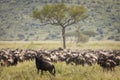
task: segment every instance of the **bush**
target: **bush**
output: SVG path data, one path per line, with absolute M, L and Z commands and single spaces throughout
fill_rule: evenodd
M 84 43 L 89 41 L 89 36 L 82 34 L 79 35 L 81 36 L 77 39 L 77 43 L 81 42 Z

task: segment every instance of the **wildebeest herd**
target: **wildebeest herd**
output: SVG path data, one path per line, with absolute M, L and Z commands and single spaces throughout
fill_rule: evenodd
M 14 66 L 21 62 L 25 61 L 34 60 L 35 60 L 36 67 L 39 73 L 39 70 L 41 70 L 41 74 L 43 74 L 43 71 L 48 71 L 53 75 L 55 75 L 55 65 L 54 67 L 53 62 L 54 64 L 58 62 L 62 62 L 63 61 L 67 63 L 65 64 L 72 64 L 79 65 L 83 66 L 87 64 L 87 65 L 91 66 L 95 64 L 96 64 L 100 65 L 103 69 L 105 71 L 114 71 L 114 69 L 116 66 L 120 66 L 120 50 L 100 50 L 84 49 L 64 49 L 60 48 L 51 50 L 43 49 L 39 50 L 25 49 L 14 49 L 14 50 L 7 48 L 3 48 L 5 49 L 0 49 L 0 66 Z

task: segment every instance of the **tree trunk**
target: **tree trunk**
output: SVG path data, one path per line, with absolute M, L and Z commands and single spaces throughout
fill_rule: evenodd
M 66 49 L 66 40 L 65 31 L 65 27 L 62 28 L 62 32 L 63 44 L 63 48 Z

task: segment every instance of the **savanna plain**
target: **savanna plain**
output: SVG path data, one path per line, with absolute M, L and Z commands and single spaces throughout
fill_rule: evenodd
M 44 72 L 44 75 L 41 76 L 41 73 L 37 74 L 37 71 L 35 65 L 35 60 L 30 60 L 32 61 L 25 61 L 21 63 L 19 63 L 15 66 L 5 67 L 0 66 L 0 80 L 120 80 L 120 66 L 115 67 L 115 71 L 103 71 L 103 70 L 99 65 L 95 64 L 91 66 L 86 65 L 84 66 L 78 65 L 74 65 L 68 64 L 68 65 L 64 62 L 62 62 L 54 63 L 56 70 L 56 76 L 52 76 L 49 72 Z M 62 47 L 62 42 L 58 41 L 33 41 L 29 42 L 19 41 L 10 41 L 12 42 L 6 41 L 1 41 L 0 44 L 0 49 L 4 48 L 17 49 L 17 48 L 24 49 L 33 49 L 37 50 L 42 49 L 58 49 L 56 48 Z M 70 42 L 67 42 L 67 48 L 70 49 L 92 49 L 96 50 L 101 49 L 99 50 L 103 49 L 120 50 L 120 42 L 110 41 L 90 41 L 92 42 L 84 43 L 80 43 L 78 44 Z

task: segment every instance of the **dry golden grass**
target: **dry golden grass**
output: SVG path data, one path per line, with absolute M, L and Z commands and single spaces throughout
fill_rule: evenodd
M 18 48 L 27 49 L 29 48 L 34 49 L 55 49 L 59 47 L 62 47 L 62 42 L 60 41 L 0 41 L 0 48 L 9 48 L 14 49 Z M 116 41 L 118 42 L 114 41 L 91 41 L 87 43 L 80 43 L 78 44 L 67 41 L 67 48 L 76 49 L 116 49 L 120 50 L 120 41 Z

